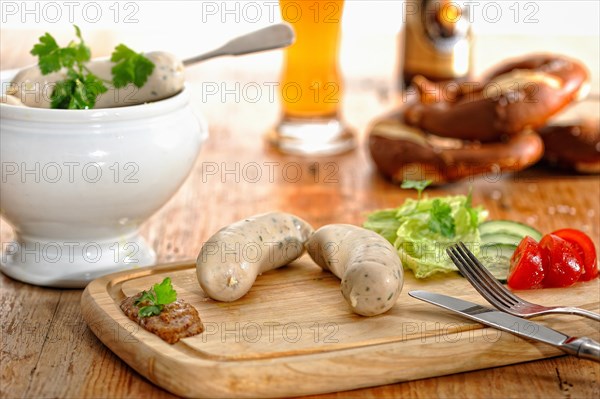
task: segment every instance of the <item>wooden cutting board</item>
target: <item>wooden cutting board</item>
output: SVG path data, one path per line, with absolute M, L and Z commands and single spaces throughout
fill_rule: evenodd
M 369 318 L 351 313 L 339 290 L 339 280 L 319 268 L 305 255 L 291 265 L 260 275 L 252 289 L 244 298 L 232 303 L 216 302 L 206 297 L 197 282 L 194 263 L 171 264 L 122 272 L 99 278 L 88 285 L 82 297 L 82 316 L 98 338 L 125 362 L 154 383 L 175 394 L 188 397 L 278 397 L 332 392 L 399 382 L 510 364 L 559 355 L 560 351 L 550 346 L 519 338 L 466 320 L 451 313 L 409 297 L 408 290 L 419 289 L 443 293 L 482 304 L 487 304 L 466 280 L 455 274 L 419 281 L 407 273 L 402 293 L 396 305 L 386 314 Z M 170 345 L 140 327 L 125 316 L 118 306 L 122 300 L 161 281 L 166 276 L 171 277 L 178 296 L 196 307 L 205 325 L 205 333 Z M 600 307 L 600 284 L 597 280 L 565 289 L 550 289 L 521 292 L 524 299 L 549 305 L 575 305 L 596 312 Z M 538 318 L 539 322 L 568 334 L 600 339 L 597 322 L 571 315 L 551 315 Z

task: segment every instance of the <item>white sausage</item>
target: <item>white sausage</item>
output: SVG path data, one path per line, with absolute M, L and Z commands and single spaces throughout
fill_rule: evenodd
M 145 84 L 140 88 L 130 85 L 116 90 L 111 84 L 105 84 L 109 90 L 98 96 L 95 108 L 108 108 L 133 105 L 160 100 L 172 96 L 182 90 L 184 85 L 184 67 L 181 61 L 171 54 L 162 52 L 152 52 L 143 54 L 155 64 L 155 68 Z M 51 103 L 50 99 L 55 83 L 66 78 L 66 72 L 63 70 L 43 76 L 38 66 L 35 65 L 22 70 L 15 76 L 7 89 L 7 93 L 19 98 L 26 106 L 40 108 L 51 108 Z M 87 65 L 90 71 L 102 79 L 112 82 L 113 77 L 111 70 L 115 64 L 108 59 L 91 60 Z
M 329 270 L 341 280 L 341 290 L 344 297 L 354 312 L 366 316 L 372 316 L 386 312 L 394 305 L 401 291 L 403 284 L 403 272 L 401 260 L 395 249 L 387 240 L 376 233 L 356 226 L 343 224 L 334 224 L 325 226 L 319 229 L 312 235 L 307 244 L 308 253 L 315 262 L 325 270 Z
M 304 251 L 304 246 L 314 229 L 305 221 L 293 215 L 285 213 L 274 212 L 255 216 L 236 222 L 222 229 L 212 236 L 202 247 L 197 259 L 197 277 L 202 288 L 209 297 L 221 301 L 233 301 L 238 299 L 248 292 L 259 274 L 285 265 L 301 256 Z

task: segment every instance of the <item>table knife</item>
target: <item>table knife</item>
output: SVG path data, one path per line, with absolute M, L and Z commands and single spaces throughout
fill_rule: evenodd
M 586 337 L 571 337 L 540 324 L 474 303 L 440 294 L 416 290 L 408 292 L 410 296 L 454 312 L 482 324 L 526 338 L 552 345 L 571 355 L 590 360 L 600 362 L 600 343 Z

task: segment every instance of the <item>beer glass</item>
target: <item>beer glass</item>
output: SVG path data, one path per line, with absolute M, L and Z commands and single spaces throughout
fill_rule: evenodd
M 343 87 L 338 65 L 338 57 L 340 38 L 340 27 L 344 0 L 279 0 L 282 19 L 294 26 L 296 42 L 285 50 L 284 66 L 279 88 L 282 110 L 281 118 L 278 124 L 268 136 L 269 141 L 283 152 L 306 155 L 323 155 L 343 152 L 355 147 L 354 133 L 342 122 L 340 112 Z

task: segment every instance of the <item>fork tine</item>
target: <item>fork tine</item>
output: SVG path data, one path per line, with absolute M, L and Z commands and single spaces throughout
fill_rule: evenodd
M 464 276 L 473 286 L 481 295 L 489 301 L 490 294 L 484 289 L 484 285 L 478 276 L 474 273 L 473 268 L 469 266 L 468 261 L 464 259 L 457 245 L 453 245 L 446 250 L 453 262 Z M 495 298 L 491 298 L 492 299 L 495 303 Z
M 475 256 L 464 244 L 465 243 L 460 242 L 459 245 L 462 250 L 462 253 L 467 255 L 475 269 L 474 270 L 480 274 L 491 286 L 497 288 L 497 292 L 501 293 L 503 297 L 509 300 L 513 303 L 517 303 L 521 300 L 513 294 L 503 286 L 479 260 Z
M 465 263 L 460 254 L 457 250 L 457 245 L 449 246 L 446 251 L 449 256 L 453 262 L 458 268 L 461 273 L 470 281 L 474 278 L 476 281 L 476 276 L 472 274 L 470 268 L 466 267 Z
M 447 251 L 451 257 L 452 260 L 467 279 L 480 294 L 489 302 L 496 307 L 507 307 L 507 301 L 497 295 L 496 291 L 489 287 L 489 284 L 483 280 L 481 276 L 476 273 L 477 267 L 471 264 L 469 257 L 464 253 L 458 245 L 454 245 Z
M 473 272 L 479 276 L 480 280 L 484 282 L 486 286 L 496 297 L 500 301 L 506 304 L 506 306 L 511 306 L 519 302 L 519 299 L 516 297 L 501 284 L 498 281 L 481 263 L 469 249 L 461 241 L 458 245 L 459 251 L 468 262 L 469 265 L 473 268 Z
M 466 260 L 456 244 L 447 249 L 447 251 L 453 261 L 464 276 L 479 293 L 494 306 L 504 306 L 503 302 L 498 301 L 493 293 L 486 289 L 486 285 L 474 271 L 472 266 L 470 266 L 467 258 Z
M 497 303 L 505 307 L 510 307 L 516 302 L 509 296 L 504 288 L 474 256 L 463 243 L 460 243 L 458 247 L 458 251 L 471 269 L 473 274 L 476 275 L 482 286 L 488 292 L 488 296 L 493 296 Z

